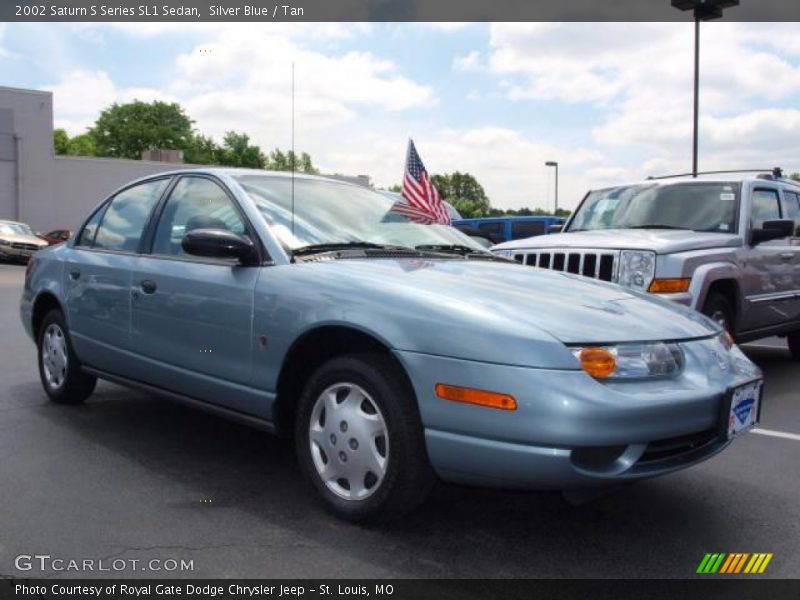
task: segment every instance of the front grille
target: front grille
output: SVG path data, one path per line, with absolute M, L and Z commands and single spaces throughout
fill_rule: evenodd
M 692 459 L 705 453 L 721 441 L 719 429 L 713 428 L 702 432 L 650 442 L 637 463 L 637 467 L 651 467 L 672 462 Z
M 582 249 L 552 249 L 550 250 L 534 250 L 518 252 L 514 256 L 515 260 L 529 266 L 572 273 L 606 281 L 617 281 L 617 265 L 618 251 L 605 251 Z
M 17 243 L 12 243 L 12 248 L 20 250 L 34 251 L 38 250 L 38 246 L 34 244 L 15 242 Z

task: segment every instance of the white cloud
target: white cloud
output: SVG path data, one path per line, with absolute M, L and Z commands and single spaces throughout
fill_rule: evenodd
M 457 71 L 464 72 L 475 71 L 480 68 L 480 53 L 477 51 L 472 51 L 464 55 L 456 56 L 453 62 L 453 69 Z

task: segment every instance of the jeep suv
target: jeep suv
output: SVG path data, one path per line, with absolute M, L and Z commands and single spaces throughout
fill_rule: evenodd
M 649 179 L 638 183 L 589 191 L 560 233 L 509 242 L 494 247 L 493 251 L 534 267 L 556 270 L 613 282 L 640 292 L 648 292 L 693 307 L 719 322 L 742 343 L 770 335 L 786 336 L 793 356 L 800 359 L 800 183 L 783 177 L 779 168 L 770 173 L 732 177 L 729 173 L 707 174 L 697 178 L 683 176 Z

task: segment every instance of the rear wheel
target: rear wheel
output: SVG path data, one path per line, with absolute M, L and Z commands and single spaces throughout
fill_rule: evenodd
M 53 402 L 64 404 L 79 404 L 91 395 L 96 385 L 96 378 L 83 372 L 79 361 L 73 350 L 64 318 L 60 310 L 55 309 L 50 311 L 43 319 L 38 336 L 38 362 L 40 378 L 45 391 Z
M 702 312 L 707 316 L 719 324 L 733 336 L 735 333 L 735 314 L 731 302 L 725 295 L 718 293 L 712 293 L 706 300 Z
M 797 360 L 800 360 L 800 331 L 796 331 L 788 334 L 787 339 L 789 350 L 792 357 Z
M 425 499 L 435 480 L 425 449 L 423 429 L 413 393 L 398 366 L 390 358 L 380 355 L 364 354 L 334 358 L 324 364 L 314 373 L 304 389 L 298 407 L 295 430 L 296 449 L 301 466 L 328 509 L 341 518 L 358 522 L 383 521 L 396 517 L 415 508 Z

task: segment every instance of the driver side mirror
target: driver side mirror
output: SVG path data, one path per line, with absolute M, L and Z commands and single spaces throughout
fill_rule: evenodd
M 770 220 L 764 221 L 761 228 L 753 228 L 751 231 L 751 237 L 750 241 L 751 245 L 756 245 L 762 242 L 793 236 L 794 230 L 794 221 L 786 219 L 780 219 L 778 220 Z
M 235 258 L 243 265 L 252 265 L 258 263 L 258 253 L 253 242 L 249 239 L 224 229 L 193 229 L 185 234 L 181 243 L 183 249 L 186 253 L 196 256 L 223 259 Z

